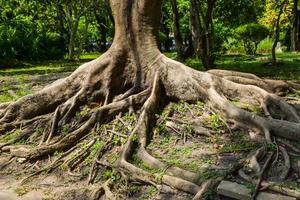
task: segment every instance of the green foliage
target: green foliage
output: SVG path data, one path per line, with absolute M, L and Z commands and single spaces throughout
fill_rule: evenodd
M 4 65 L 6 61 L 10 59 L 27 60 L 57 59 L 62 58 L 65 50 L 64 46 L 64 42 L 54 23 L 53 9 L 50 8 L 45 10 L 40 3 L 31 1 L 26 2 L 19 0 L 14 0 L 12 1 L 0 1 L 0 9 L 4 11 L 0 17 L 0 64 Z
M 18 196 L 23 196 L 29 192 L 30 192 L 30 188 L 29 188 L 26 186 L 22 186 L 20 187 L 14 189 L 15 194 L 16 192 Z
M 221 21 L 229 27 L 236 27 L 241 25 L 244 24 L 255 22 L 262 14 L 263 10 L 263 4 L 261 0 L 217 0 L 216 3 L 215 14 L 215 18 L 219 19 Z
M 238 27 L 235 31 L 237 38 L 243 41 L 244 47 L 247 54 L 254 55 L 256 52 L 258 44 L 268 35 L 268 29 L 264 26 L 259 24 L 253 23 L 249 23 L 251 24 L 246 24 Z
M 210 121 L 210 125 L 213 130 L 219 133 L 220 131 L 221 133 L 221 128 L 222 130 L 225 126 L 224 122 L 223 122 L 218 114 L 212 114 L 209 119 Z
M 108 169 L 104 171 L 102 175 L 102 177 L 106 180 L 111 179 L 112 181 L 116 181 L 120 179 L 121 178 L 120 175 L 113 171 L 113 170 Z
M 272 49 L 273 43 L 272 39 L 269 37 L 268 37 L 264 39 L 259 43 L 257 48 L 257 52 L 261 54 L 270 53 Z
M 21 130 L 19 129 L 16 130 L 8 134 L 4 135 L 0 137 L 0 143 L 5 143 L 10 141 L 16 138 L 21 132 Z
M 148 186 L 146 190 L 143 195 L 138 199 L 143 200 L 145 200 L 152 199 L 156 194 L 158 192 L 156 187 L 152 186 Z
M 91 157 L 93 157 L 93 159 L 96 155 L 99 149 L 103 148 L 104 143 L 102 142 L 104 141 L 98 140 L 97 140 L 95 144 L 93 146 L 91 152 Z
M 66 134 L 70 132 L 71 125 L 70 124 L 67 124 L 63 125 L 61 132 L 64 134 Z

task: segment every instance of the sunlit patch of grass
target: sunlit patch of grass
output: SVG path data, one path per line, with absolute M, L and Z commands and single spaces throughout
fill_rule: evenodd
M 278 60 L 281 62 L 278 66 L 274 67 L 268 65 L 269 59 L 271 56 L 270 54 L 266 54 L 253 56 L 243 55 L 223 55 L 216 58 L 215 67 L 219 69 L 238 71 L 252 73 L 262 77 L 268 77 L 273 79 L 296 80 L 300 79 L 300 53 L 293 53 L 285 52 L 283 53 L 278 53 L 277 56 Z M 204 70 L 201 60 L 198 58 L 188 58 L 185 62 L 186 65 L 197 70 Z M 171 58 L 173 57 L 173 54 L 165 53 L 165 55 Z M 261 60 L 262 57 L 267 59 L 265 60 Z
M 83 54 L 80 56 L 80 60 L 78 61 L 71 62 L 67 60 L 49 61 L 31 62 L 25 63 L 24 62 L 22 66 L 17 67 L 4 69 L 0 69 L 0 77 L 3 76 L 7 76 L 11 77 L 13 76 L 17 78 L 20 76 L 43 74 L 59 73 L 64 72 L 69 72 L 73 71 L 77 68 L 82 64 L 98 57 L 102 54 L 96 52 L 94 53 L 87 53 Z
M 98 52 L 88 52 L 90 53 L 85 53 L 80 56 L 80 60 L 92 60 L 97 58 L 102 54 Z
M 17 84 L 19 85 L 4 85 L 0 86 L 0 103 L 3 103 L 18 100 L 16 99 L 20 99 L 19 98 L 32 93 L 32 92 L 29 86 L 28 86 L 23 82 L 21 81 Z
M 19 187 L 13 190 L 17 193 L 18 196 L 23 196 L 29 192 L 31 190 L 27 187 L 24 186 L 20 187 Z

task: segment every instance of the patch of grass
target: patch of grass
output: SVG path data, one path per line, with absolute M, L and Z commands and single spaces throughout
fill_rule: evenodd
M 66 124 L 62 126 L 62 128 L 61 132 L 64 134 L 65 134 L 69 133 L 71 128 L 70 124 Z
M 212 129 L 217 132 L 220 133 L 221 129 L 224 129 L 226 125 L 224 123 L 221 119 L 219 115 L 214 113 L 215 114 L 210 115 L 209 120 L 211 122 L 209 122 Z
M 91 157 L 95 157 L 99 149 L 103 148 L 104 142 L 100 140 L 97 140 L 93 146 L 91 152 Z
M 236 105 L 236 106 L 244 109 L 254 113 L 254 114 L 259 115 L 260 115 L 260 116 L 264 114 L 263 110 L 260 106 L 252 105 L 253 104 L 242 103 L 238 101 L 231 101 L 232 104 Z
M 28 193 L 30 190 L 28 187 L 24 186 L 20 187 L 19 187 L 13 190 L 15 191 L 13 192 L 17 193 L 18 196 L 22 196 Z
M 250 151 L 255 149 L 259 146 L 257 144 L 247 141 L 242 141 L 238 143 L 225 144 L 220 146 L 219 153 L 237 153 L 245 151 Z
M 18 80 L 16 83 L 12 84 L 4 84 L 0 85 L 0 103 L 3 103 L 17 100 L 18 99 L 21 97 L 32 93 L 32 92 L 29 86 L 25 84 L 23 80 Z
M 186 146 L 174 146 L 175 141 L 179 138 L 173 136 L 162 136 L 158 138 L 153 139 L 158 143 L 151 143 L 148 147 L 150 150 L 154 152 L 153 155 L 159 159 L 165 162 L 169 165 L 178 167 L 196 172 L 199 170 L 204 163 L 200 160 L 201 161 L 196 161 L 184 162 L 186 158 L 187 159 L 191 158 L 194 150 L 199 148 L 198 144 L 194 144 Z M 164 155 L 161 155 L 161 152 L 157 150 L 165 150 Z
M 199 171 L 198 172 L 199 178 L 199 182 L 203 182 L 210 179 L 214 179 L 219 177 L 223 177 L 224 175 L 224 171 L 217 170 L 208 168 L 204 168 Z
M 128 197 L 130 197 L 134 195 L 140 191 L 141 190 L 141 186 L 132 184 L 131 184 L 126 187 L 126 191 L 125 191 Z
M 131 156 L 131 161 L 132 163 L 140 168 L 145 170 L 146 171 L 147 171 L 152 174 L 155 175 L 163 173 L 163 171 L 162 170 L 153 168 L 140 160 L 139 157 L 138 159 L 136 154 L 133 154 L 132 158 Z
M 158 191 L 157 191 L 156 187 L 152 186 L 148 186 L 146 190 L 143 195 L 138 199 L 142 200 L 146 200 L 151 199 L 156 195 Z
M 120 175 L 112 170 L 108 169 L 106 169 L 102 174 L 102 179 L 103 177 L 105 181 L 106 180 L 111 179 L 112 181 L 116 181 L 120 179 L 121 178 Z
M 67 60 L 49 61 L 45 61 L 31 62 L 23 63 L 23 65 L 17 67 L 4 69 L 0 69 L 0 77 L 2 76 L 6 76 L 19 78 L 21 77 L 25 78 L 29 75 L 48 74 L 54 73 L 69 72 L 73 71 L 81 65 L 91 60 L 95 59 L 101 55 L 101 54 L 96 52 L 94 53 L 85 53 L 81 55 L 79 61 L 74 61 L 71 62 Z
M 0 137 L 0 143 L 6 143 L 12 140 L 18 136 L 21 132 L 21 131 L 22 130 L 18 129 L 14 131 L 9 134 L 4 135 Z
M 299 184 L 294 181 L 288 181 L 281 184 L 282 187 L 286 187 L 290 189 L 294 190 L 298 192 L 300 192 L 300 189 Z
M 176 112 L 181 113 L 185 112 L 186 110 L 186 102 L 182 101 L 177 102 L 179 103 L 174 104 L 174 106 L 173 107 Z
M 221 69 L 239 71 L 243 72 L 252 73 L 262 77 L 268 77 L 273 79 L 294 80 L 300 80 L 300 54 L 298 53 L 282 52 L 284 53 L 277 53 L 277 57 L 282 63 L 275 67 L 269 66 L 268 63 L 271 56 L 270 54 L 266 54 L 253 56 L 243 55 L 225 55 L 218 57 L 215 64 L 217 69 Z M 200 59 L 194 58 L 190 58 L 186 60 L 185 64 L 190 67 L 195 69 L 203 71 L 204 69 Z

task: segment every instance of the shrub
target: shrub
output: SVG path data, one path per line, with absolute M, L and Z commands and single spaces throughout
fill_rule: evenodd
M 240 41 L 233 37 L 230 37 L 226 40 L 225 41 L 223 45 L 225 50 L 226 48 L 226 53 L 233 54 L 238 54 L 245 53 L 243 45 Z
M 250 24 L 243 25 L 238 27 L 235 31 L 236 37 L 242 41 L 245 49 L 245 51 L 247 54 L 254 55 L 256 52 L 258 44 L 265 38 L 266 38 L 268 34 L 268 30 L 265 26 L 258 24 L 254 23 L 250 23 Z
M 264 39 L 258 44 L 257 52 L 262 54 L 263 53 L 270 53 L 272 49 L 273 43 L 272 39 L 268 37 Z

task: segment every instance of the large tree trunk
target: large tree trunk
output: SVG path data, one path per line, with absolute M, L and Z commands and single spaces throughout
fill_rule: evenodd
M 111 164 L 110 167 L 125 174 L 129 174 L 128 178 L 151 184 L 165 184 L 177 189 L 201 196 L 204 189 L 199 181 L 197 174 L 175 167 L 170 166 L 150 155 L 147 150 L 147 146 L 151 139 L 151 124 L 156 113 L 159 109 L 159 103 L 163 101 L 173 101 L 184 100 L 192 103 L 201 100 L 209 103 L 211 107 L 227 121 L 241 127 L 264 134 L 267 142 L 271 143 L 273 137 L 281 137 L 292 140 L 300 140 L 300 123 L 299 111 L 275 94 L 294 88 L 299 89 L 299 84 L 292 82 L 265 80 L 251 74 L 228 71 L 216 70 L 205 72 L 196 71 L 180 63 L 165 57 L 158 49 L 157 40 L 160 18 L 160 8 L 161 0 L 110 0 L 115 22 L 115 37 L 111 48 L 100 57 L 79 67 L 73 74 L 66 78 L 53 83 L 37 93 L 22 98 L 15 102 L 0 105 L 0 134 L 9 134 L 11 130 L 21 127 L 26 129 L 15 139 L 5 144 L 0 144 L 0 150 L 4 147 L 16 143 L 20 139 L 28 138 L 34 131 L 33 127 L 38 123 L 50 123 L 52 127 L 41 136 L 40 145 L 25 152 L 20 156 L 28 160 L 35 160 L 62 150 L 69 151 L 98 125 L 109 121 L 119 113 L 131 110 L 139 110 L 139 117 L 135 127 L 131 132 L 124 145 L 117 163 Z M 238 107 L 231 103 L 229 99 L 239 100 L 244 103 L 259 106 L 265 111 L 266 117 L 260 116 Z M 137 152 L 138 158 L 149 166 L 164 172 L 162 173 L 150 173 L 129 162 L 133 152 Z M 81 105 L 89 106 L 90 110 L 86 117 L 78 120 L 74 115 L 81 110 Z M 59 128 L 67 124 L 75 125 L 67 132 L 62 133 Z M 51 169 L 60 165 L 55 162 Z M 15 150 L 10 153 L 15 156 Z M 55 135 L 59 139 L 53 140 Z M 35 175 L 44 171 L 40 170 Z

